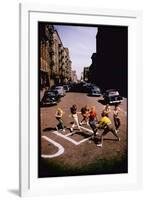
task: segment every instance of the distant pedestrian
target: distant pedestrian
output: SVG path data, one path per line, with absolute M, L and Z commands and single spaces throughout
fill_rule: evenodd
M 87 105 L 81 108 L 81 114 L 83 118 L 80 123 L 80 125 L 87 124 L 85 125 L 89 125 L 88 121 L 89 113 L 89 109 Z
M 59 130 L 60 129 L 64 132 L 65 132 L 64 125 L 64 123 L 62 117 L 64 113 L 62 109 L 60 108 L 58 108 L 55 114 L 55 116 L 59 123 L 57 124 L 56 129 Z
M 71 106 L 70 110 L 73 120 L 73 124 L 71 128 L 70 129 L 71 132 L 73 132 L 74 127 L 77 126 L 77 127 L 80 131 L 80 126 L 78 121 L 78 117 L 77 113 L 80 113 L 78 112 L 77 111 L 77 107 L 75 103 L 73 106 L 72 104 L 72 108 Z
M 110 113 L 111 113 L 111 109 L 109 105 L 110 104 L 106 104 L 106 105 L 103 110 L 102 113 L 103 114 L 108 117 L 109 117 Z
M 113 112 L 113 117 L 116 130 L 117 131 L 119 131 L 119 128 L 121 124 L 119 116 L 119 113 L 121 110 L 118 104 L 116 104 Z
M 103 112 L 102 115 L 102 116 L 99 122 L 97 127 L 99 128 L 97 129 L 103 129 L 103 132 L 102 132 L 100 140 L 101 140 L 100 144 L 97 144 L 98 147 L 102 147 L 103 143 L 103 138 L 108 132 L 112 132 L 115 137 L 116 135 L 117 140 L 120 141 L 120 139 L 118 135 L 116 130 L 114 128 L 110 119 L 109 120 L 109 116 L 108 118 Z
M 98 121 L 97 114 L 95 108 L 95 106 L 92 106 L 90 111 L 89 114 L 89 124 L 92 130 L 93 130 L 94 138 L 96 135 L 97 131 L 97 127 L 96 126 Z

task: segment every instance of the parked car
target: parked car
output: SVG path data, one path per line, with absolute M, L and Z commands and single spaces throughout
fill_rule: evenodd
M 48 95 L 49 97 L 54 99 L 58 102 L 60 100 L 60 96 L 58 92 L 59 91 L 53 90 L 47 90 L 45 93 L 45 95 Z
M 65 92 L 69 92 L 70 88 L 68 85 L 63 85 L 63 87 L 65 91 Z
M 88 96 L 97 96 L 97 97 L 101 96 L 101 92 L 99 88 L 95 87 L 93 87 L 88 94 Z
M 58 91 L 58 93 L 61 97 L 65 96 L 66 93 L 63 87 L 64 86 L 56 86 L 55 89 L 55 91 Z
M 115 89 L 109 89 L 111 90 L 106 90 L 106 91 L 103 96 L 105 103 L 106 103 L 110 104 L 121 103 L 123 99 L 120 95 L 118 91 Z
M 55 98 L 48 96 L 50 95 L 45 94 L 42 99 L 41 102 L 41 106 L 50 106 L 57 105 L 57 102 Z
M 81 88 L 82 92 L 89 93 L 92 87 L 92 84 L 90 83 L 81 83 Z

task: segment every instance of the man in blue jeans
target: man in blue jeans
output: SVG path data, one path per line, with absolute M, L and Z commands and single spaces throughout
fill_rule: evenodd
M 94 136 L 95 138 L 97 131 L 97 127 L 96 126 L 98 121 L 97 116 L 97 114 L 95 110 L 95 106 L 92 106 L 90 111 L 89 114 L 89 124 L 92 130 L 93 130 Z

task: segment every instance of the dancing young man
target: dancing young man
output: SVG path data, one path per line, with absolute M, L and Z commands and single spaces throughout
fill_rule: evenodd
M 116 104 L 113 112 L 113 117 L 115 126 L 117 133 L 119 130 L 119 128 L 121 124 L 119 116 L 119 112 L 121 111 L 120 106 L 119 108 L 118 104 Z
M 105 116 L 109 117 L 109 115 L 111 112 L 111 110 L 109 104 L 106 104 L 106 105 L 103 110 L 102 112 Z
M 93 130 L 94 138 L 96 136 L 97 130 L 97 124 L 98 120 L 97 115 L 95 108 L 95 106 L 92 106 L 90 111 L 89 114 L 89 124 L 92 130 Z
M 114 128 L 110 119 L 103 113 L 102 112 L 102 117 L 99 122 L 97 126 L 98 129 L 103 129 L 103 131 L 101 135 L 101 136 L 100 140 L 101 138 L 101 143 L 96 145 L 99 147 L 102 147 L 103 143 L 103 138 L 108 132 L 112 132 L 115 137 L 116 137 L 119 142 L 120 140 L 120 139 L 118 135 L 116 130 Z
M 64 132 L 65 132 L 64 125 L 64 121 L 63 123 L 62 117 L 64 113 L 62 109 L 60 108 L 58 108 L 56 112 L 55 116 L 59 123 L 57 124 L 56 128 L 57 130 L 60 129 Z
M 83 118 L 80 123 L 80 126 L 84 124 L 89 125 L 88 121 L 89 113 L 89 109 L 87 105 L 81 108 L 81 114 Z
M 78 117 L 77 113 L 80 113 L 78 112 L 77 111 L 77 107 L 75 103 L 70 109 L 73 120 L 73 124 L 71 128 L 70 129 L 70 130 L 72 133 L 74 128 L 76 125 L 79 130 L 80 130 L 80 126 L 78 121 Z

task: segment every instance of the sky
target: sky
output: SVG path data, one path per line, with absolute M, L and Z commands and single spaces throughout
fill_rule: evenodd
M 70 58 L 72 62 L 72 70 L 76 70 L 78 78 L 79 80 L 81 76 L 81 72 L 83 72 L 83 68 L 91 65 L 92 60 L 91 59 L 92 54 L 95 52 L 96 52 L 96 41 L 97 27 L 87 27 L 77 26 L 59 25 L 55 25 L 55 28 L 58 32 L 63 44 L 63 46 L 69 48 Z

